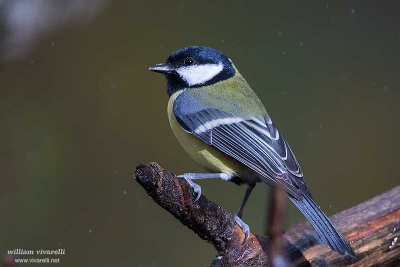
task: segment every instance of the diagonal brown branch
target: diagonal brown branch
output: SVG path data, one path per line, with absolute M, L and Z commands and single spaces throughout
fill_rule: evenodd
M 358 255 L 357 259 L 337 254 L 324 245 L 319 245 L 308 223 L 304 223 L 291 227 L 284 235 L 284 251 L 288 256 L 288 260 L 298 266 L 366 266 L 379 265 L 394 266 L 400 262 L 400 186 L 385 193 L 331 217 L 333 221 L 348 239 Z M 165 170 L 156 163 L 149 164 L 139 165 L 136 170 L 136 180 L 155 201 L 203 239 L 212 243 L 218 252 L 218 258 L 211 263 L 212 266 L 270 266 L 269 256 L 266 251 L 269 247 L 268 238 L 251 234 L 249 239 L 244 243 L 244 232 L 234 223 L 233 216 L 215 203 L 202 196 L 197 202 L 193 203 L 194 193 L 186 182 Z

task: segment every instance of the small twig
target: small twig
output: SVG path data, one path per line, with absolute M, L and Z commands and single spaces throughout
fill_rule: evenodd
M 268 225 L 267 226 L 266 236 L 268 236 L 269 240 L 269 244 L 267 249 L 267 253 L 271 261 L 272 267 L 289 267 L 293 265 L 289 262 L 286 255 L 286 251 L 283 250 L 284 246 L 283 238 L 284 228 L 284 223 L 285 209 L 287 201 L 287 196 L 285 192 L 281 186 L 275 185 L 272 189 L 270 196 L 269 207 Z

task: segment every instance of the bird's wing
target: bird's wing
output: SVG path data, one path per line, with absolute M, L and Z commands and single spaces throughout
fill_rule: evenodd
M 289 194 L 296 198 L 301 198 L 302 194 L 304 190 L 308 191 L 303 179 L 303 174 L 297 161 L 289 146 L 279 132 L 274 126 L 266 112 L 263 118 L 244 118 L 240 116 L 229 113 L 203 103 L 194 97 L 189 92 L 185 91 L 178 96 L 174 103 L 173 112 L 179 123 L 183 128 L 207 144 L 212 146 L 242 163 L 259 174 L 265 182 L 274 184 L 275 183 L 282 185 Z

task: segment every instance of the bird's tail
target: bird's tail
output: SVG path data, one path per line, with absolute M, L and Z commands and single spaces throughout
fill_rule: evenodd
M 345 254 L 346 252 L 355 258 L 356 255 L 354 251 L 351 247 L 349 243 L 331 222 L 328 218 L 310 196 L 305 196 L 300 200 L 290 197 L 291 201 L 296 205 L 312 225 L 321 241 L 330 247 L 331 249 L 336 251 L 341 254 Z

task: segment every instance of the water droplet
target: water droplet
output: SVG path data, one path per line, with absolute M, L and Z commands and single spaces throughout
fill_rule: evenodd
M 389 91 L 389 87 L 386 85 L 383 86 L 384 92 L 388 92 Z
M 113 90 L 117 88 L 117 86 L 116 82 L 111 82 L 110 85 L 110 89 L 112 89 Z M 114 173 L 115 175 L 117 171 L 114 171 Z

